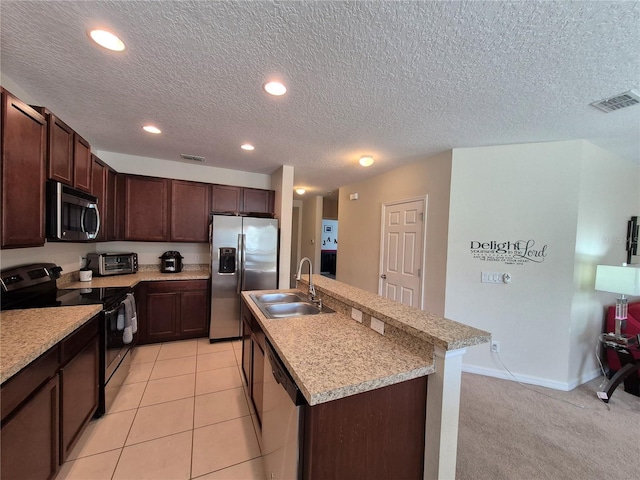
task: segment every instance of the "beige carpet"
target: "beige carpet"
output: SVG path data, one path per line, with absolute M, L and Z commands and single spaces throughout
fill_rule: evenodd
M 603 377 L 593 380 L 569 392 L 565 392 L 527 385 L 523 386 L 517 382 L 464 373 L 462 381 L 459 434 L 456 479 L 461 480 L 536 480 L 540 479 L 621 480 L 640 479 L 640 398 L 626 393 L 621 384 L 606 405 L 595 396 Z

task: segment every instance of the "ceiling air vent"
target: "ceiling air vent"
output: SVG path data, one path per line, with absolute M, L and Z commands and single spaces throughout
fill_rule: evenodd
M 589 104 L 606 113 L 621 109 L 627 107 L 635 105 L 640 103 L 640 95 L 633 90 L 631 90 L 612 97 Z
M 203 162 L 205 161 L 205 157 L 193 155 L 186 154 L 182 154 L 180 155 L 182 159 L 187 160 L 199 162 Z

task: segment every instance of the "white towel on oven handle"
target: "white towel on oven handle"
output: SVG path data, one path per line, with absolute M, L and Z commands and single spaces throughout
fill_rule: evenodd
M 137 319 L 137 309 L 134 294 L 128 293 L 126 298 L 129 302 L 130 306 L 130 310 L 131 316 L 130 321 L 132 329 L 132 334 L 137 333 L 137 326 L 138 328 Z
M 122 331 L 125 327 L 125 310 L 124 306 L 121 306 L 117 312 L 117 316 L 116 327 L 118 331 Z
M 123 333 L 123 342 L 124 344 L 128 344 L 132 342 L 133 338 L 132 329 L 133 328 L 129 326 L 124 328 Z

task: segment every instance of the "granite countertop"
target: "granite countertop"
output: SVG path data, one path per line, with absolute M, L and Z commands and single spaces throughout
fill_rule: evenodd
M 1 312 L 0 327 L 0 383 L 4 382 L 99 313 L 102 309 L 102 305 L 87 305 L 81 306 L 30 309 L 5 311 Z
M 246 292 L 242 292 L 243 296 L 270 341 L 310 405 L 315 405 L 434 373 L 433 355 L 421 356 L 395 343 L 365 326 L 339 313 L 330 313 L 318 315 L 277 319 L 267 319 Z M 254 293 L 284 292 L 288 290 L 268 290 Z
M 193 280 L 206 279 L 210 278 L 210 274 L 209 270 L 201 269 L 203 270 L 186 270 L 176 273 L 162 273 L 158 270 L 153 270 L 139 271 L 135 274 L 117 275 L 98 277 L 93 277 L 92 281 L 86 282 L 75 281 L 70 283 L 58 284 L 58 288 L 89 288 L 112 287 L 133 287 L 139 283 L 145 281 L 164 281 Z
M 364 312 L 417 338 L 432 344 L 445 350 L 455 350 L 489 342 L 491 338 L 491 333 L 418 309 L 410 307 L 378 295 L 320 275 L 313 275 L 313 280 L 317 294 L 324 293 L 344 303 L 352 306 Z M 303 276 L 303 280 L 299 281 L 305 288 L 309 284 L 304 280 L 308 277 Z

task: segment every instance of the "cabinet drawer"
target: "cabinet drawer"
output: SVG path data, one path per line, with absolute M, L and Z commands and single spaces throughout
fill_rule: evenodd
M 67 362 L 83 349 L 92 338 L 98 334 L 101 314 L 99 314 L 77 330 L 65 338 L 60 344 L 60 364 L 63 365 Z
M 58 345 L 56 345 L 3 384 L 0 390 L 1 415 L 3 422 L 6 417 L 35 391 L 38 387 L 54 376 L 57 371 L 59 366 L 58 357 Z
M 148 293 L 176 293 L 188 291 L 208 290 L 208 280 L 179 280 L 175 281 L 148 282 L 147 289 Z

